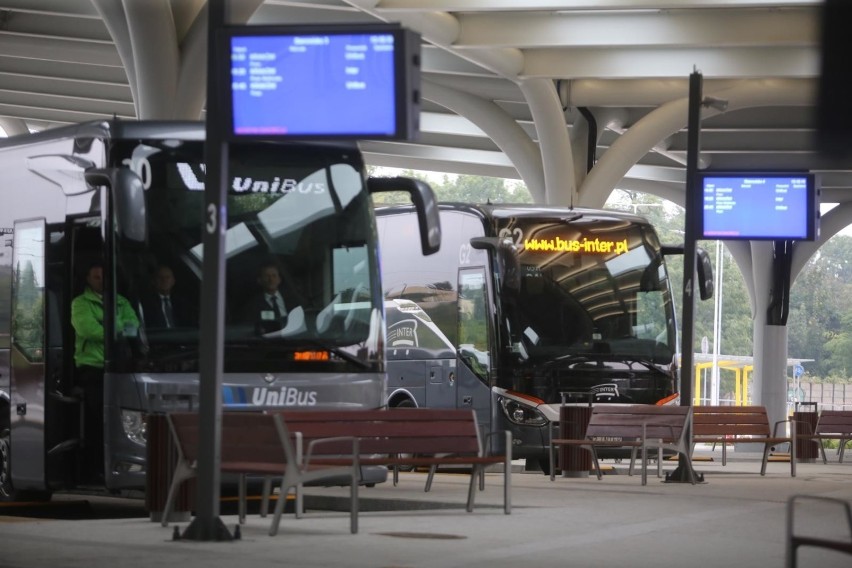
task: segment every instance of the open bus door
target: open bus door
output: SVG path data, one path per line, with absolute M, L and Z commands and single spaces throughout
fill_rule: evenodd
M 15 222 L 13 236 L 11 319 L 10 387 L 11 415 L 8 451 L 11 483 L 16 494 L 26 491 L 47 491 L 45 434 L 46 400 L 46 339 L 45 326 L 47 306 L 45 280 L 46 242 L 46 221 L 42 218 Z

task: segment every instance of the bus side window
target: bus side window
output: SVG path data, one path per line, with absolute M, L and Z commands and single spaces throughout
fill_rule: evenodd
M 490 368 L 488 353 L 489 346 L 488 337 L 488 318 L 485 304 L 486 298 L 486 282 L 484 273 L 482 269 L 461 270 L 459 277 L 459 299 L 458 306 L 459 346 L 464 358 L 480 378 L 486 379 L 485 374 Z

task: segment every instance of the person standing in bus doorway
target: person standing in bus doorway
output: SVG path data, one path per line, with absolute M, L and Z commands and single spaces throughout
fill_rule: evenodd
M 103 263 L 95 262 L 88 267 L 85 280 L 86 284 L 84 291 L 71 302 L 71 322 L 75 332 L 75 347 L 76 383 L 82 387 L 84 396 L 84 434 L 86 459 L 94 478 L 98 480 L 103 480 L 105 462 L 103 446 L 104 416 L 103 382 L 104 374 L 104 352 Z M 116 306 L 115 327 L 126 335 L 135 335 L 139 325 L 139 321 L 128 300 L 120 295 L 116 295 Z

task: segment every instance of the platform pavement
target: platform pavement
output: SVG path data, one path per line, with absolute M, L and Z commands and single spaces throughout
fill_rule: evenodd
M 173 530 L 141 518 L 86 521 L 43 520 L 0 517 L 0 566 L 7 568 L 149 568 L 163 566 L 186 568 L 240 568 L 272 566 L 413 568 L 418 567 L 631 567 L 767 568 L 784 566 L 786 501 L 794 493 L 852 499 L 852 463 L 799 463 L 797 478 L 790 478 L 789 463 L 771 462 L 766 477 L 759 476 L 759 455 L 730 454 L 727 467 L 722 467 L 718 450 L 712 462 L 696 461 L 696 469 L 705 475 L 704 484 L 664 483 L 652 475 L 644 487 L 638 474 L 630 478 L 620 463 L 600 481 L 595 478 L 558 478 L 553 482 L 539 473 L 513 473 L 511 516 L 502 511 L 501 473 L 488 473 L 485 491 L 477 494 L 477 508 L 472 514 L 465 512 L 466 475 L 439 474 L 430 493 L 423 493 L 424 473 L 403 473 L 396 488 L 390 482 L 361 490 L 360 534 L 350 535 L 348 513 L 329 509 L 346 500 L 348 488 L 310 488 L 310 508 L 303 519 L 284 516 L 277 537 L 267 535 L 271 518 L 252 515 L 241 529 L 241 540 L 230 542 L 172 541 Z M 842 537 L 846 526 L 840 512 L 808 509 L 800 512 L 802 530 Z M 801 549 L 799 567 L 852 567 L 851 556 L 817 549 Z M 236 516 L 221 516 L 231 530 L 236 524 Z M 676 465 L 667 461 L 665 470 Z

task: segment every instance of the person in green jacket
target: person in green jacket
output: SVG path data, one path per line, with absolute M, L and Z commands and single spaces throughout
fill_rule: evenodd
M 86 287 L 83 293 L 73 299 L 71 306 L 71 322 L 75 332 L 75 359 L 77 383 L 83 388 L 84 400 L 84 436 L 87 461 L 91 470 L 93 479 L 103 480 L 105 459 L 103 444 L 104 419 L 103 412 L 104 341 L 103 274 L 103 264 L 94 262 L 88 269 L 86 276 Z M 116 308 L 115 325 L 117 330 L 127 336 L 137 336 L 139 321 L 128 300 L 120 295 L 116 295 Z

